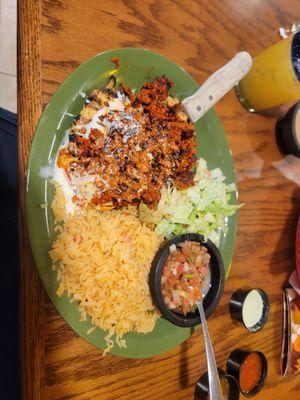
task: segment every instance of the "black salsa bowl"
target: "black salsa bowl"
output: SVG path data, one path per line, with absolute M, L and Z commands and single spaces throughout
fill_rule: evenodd
M 154 303 L 163 316 L 169 321 L 178 326 L 183 327 L 192 327 L 201 323 L 200 317 L 198 309 L 194 312 L 187 313 L 186 315 L 169 309 L 165 303 L 162 292 L 161 281 L 163 269 L 167 260 L 169 254 L 169 249 L 172 244 L 177 245 L 185 241 L 190 241 L 197 242 L 206 247 L 211 257 L 209 265 L 210 281 L 210 287 L 206 295 L 203 300 L 203 305 L 206 317 L 207 318 L 214 312 L 220 300 L 223 293 L 225 281 L 225 271 L 222 257 L 218 249 L 211 240 L 204 241 L 203 235 L 192 233 L 188 233 L 176 236 L 164 242 L 158 251 L 153 260 L 149 276 L 149 282 L 150 290 Z

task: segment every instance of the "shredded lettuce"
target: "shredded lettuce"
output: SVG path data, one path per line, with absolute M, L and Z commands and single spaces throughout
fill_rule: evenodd
M 225 221 L 225 217 L 233 215 L 241 205 L 233 205 L 229 204 L 232 192 L 236 190 L 235 183 L 227 184 L 224 182 L 225 178 L 219 168 L 209 171 L 205 159 L 198 159 L 194 180 L 196 185 L 183 190 L 178 190 L 174 187 L 170 185 L 163 187 L 161 191 L 161 198 L 155 211 L 150 209 L 144 204 L 140 204 L 139 211 L 141 219 L 147 223 L 156 225 L 155 229 L 156 235 L 167 237 L 173 234 L 180 234 L 190 232 L 198 233 L 218 244 L 221 231 L 226 231 Z

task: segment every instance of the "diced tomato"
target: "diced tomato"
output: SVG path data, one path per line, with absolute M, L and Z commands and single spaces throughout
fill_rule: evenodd
M 200 285 L 200 279 L 196 276 L 194 277 L 189 280 L 189 284 L 194 287 L 199 287 Z
M 197 300 L 201 299 L 201 289 L 204 285 L 205 281 L 205 277 L 207 273 L 210 256 L 206 248 L 197 243 L 189 241 L 184 242 L 179 244 L 177 249 L 168 256 L 166 264 L 163 270 L 163 275 L 161 283 L 163 295 L 167 306 L 171 309 L 175 309 L 185 314 L 193 310 Z M 180 291 L 184 291 L 183 295 L 180 294 Z
M 179 281 L 178 280 L 177 276 L 173 275 L 170 275 L 167 280 L 167 282 L 170 286 L 177 285 L 175 284 Z
M 191 257 L 192 255 L 191 249 L 186 247 L 183 247 L 182 249 L 182 253 L 187 257 Z
M 173 253 L 173 256 L 177 262 L 184 263 L 186 260 L 186 258 L 181 251 L 177 250 L 177 251 Z
M 170 266 L 167 264 L 166 264 L 163 270 L 163 276 L 168 277 L 170 274 Z
M 182 262 L 177 268 L 177 275 L 178 277 L 183 274 L 184 269 L 184 265 Z
M 191 311 L 191 307 L 190 304 L 185 298 L 181 297 L 182 306 L 182 310 L 184 314 L 186 314 Z

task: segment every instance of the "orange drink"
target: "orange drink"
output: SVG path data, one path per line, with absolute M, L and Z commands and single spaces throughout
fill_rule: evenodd
M 239 99 L 244 106 L 249 111 L 258 111 L 278 106 L 282 104 L 300 99 L 300 30 L 293 35 L 273 45 L 261 53 L 254 59 L 252 68 L 248 74 L 240 81 L 236 87 L 236 91 Z

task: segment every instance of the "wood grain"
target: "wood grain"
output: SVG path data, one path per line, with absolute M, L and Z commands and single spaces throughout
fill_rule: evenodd
M 40 102 L 45 105 L 59 85 L 78 65 L 93 55 L 107 49 L 126 46 L 145 47 L 165 55 L 183 67 L 200 83 L 239 51 L 246 50 L 253 55 L 280 39 L 277 33 L 278 26 L 289 26 L 300 17 L 299 0 L 226 0 L 174 1 L 162 0 L 126 1 L 116 0 L 112 2 L 91 0 L 87 3 L 72 0 L 28 0 L 19 4 L 19 88 L 21 201 L 24 193 L 23 175 L 32 133 L 40 111 Z M 255 398 L 267 400 L 281 400 L 289 392 L 289 399 L 300 399 L 298 378 L 292 377 L 281 379 L 279 372 L 282 313 L 282 290 L 294 265 L 293 250 L 297 215 L 299 211 L 299 160 L 283 156 L 276 146 L 274 130 L 275 118 L 249 114 L 239 104 L 233 91 L 215 106 L 227 134 L 237 171 L 240 202 L 247 203 L 240 211 L 237 243 L 231 271 L 222 300 L 216 312 L 208 323 L 215 349 L 218 364 L 223 370 L 229 353 L 237 347 L 261 350 L 266 354 L 270 366 L 264 390 Z M 60 400 L 64 399 L 89 400 L 192 399 L 196 379 L 206 370 L 201 329 L 187 342 L 163 355 L 144 360 L 134 360 L 109 356 L 103 358 L 100 352 L 77 336 L 61 318 L 46 297 L 44 307 L 32 265 L 22 219 L 22 289 L 23 321 L 29 326 L 23 329 L 23 399 Z M 241 287 L 261 287 L 268 292 L 271 303 L 269 321 L 263 330 L 251 335 L 229 318 L 228 305 L 232 292 Z M 37 323 L 40 328 L 33 333 L 33 327 Z M 37 349 L 35 354 L 29 353 L 32 348 Z
M 34 130 L 41 113 L 41 70 L 40 47 L 41 10 L 39 2 L 25 1 L 19 1 L 18 6 L 18 100 L 19 164 L 19 171 L 20 237 L 21 264 L 20 279 L 21 285 L 20 300 L 21 306 L 20 315 L 21 337 L 21 372 L 22 398 L 30 400 L 39 400 L 44 399 L 44 309 L 43 305 L 44 294 L 32 259 L 25 221 L 25 201 L 24 197 L 26 185 L 25 174 L 30 145 Z

